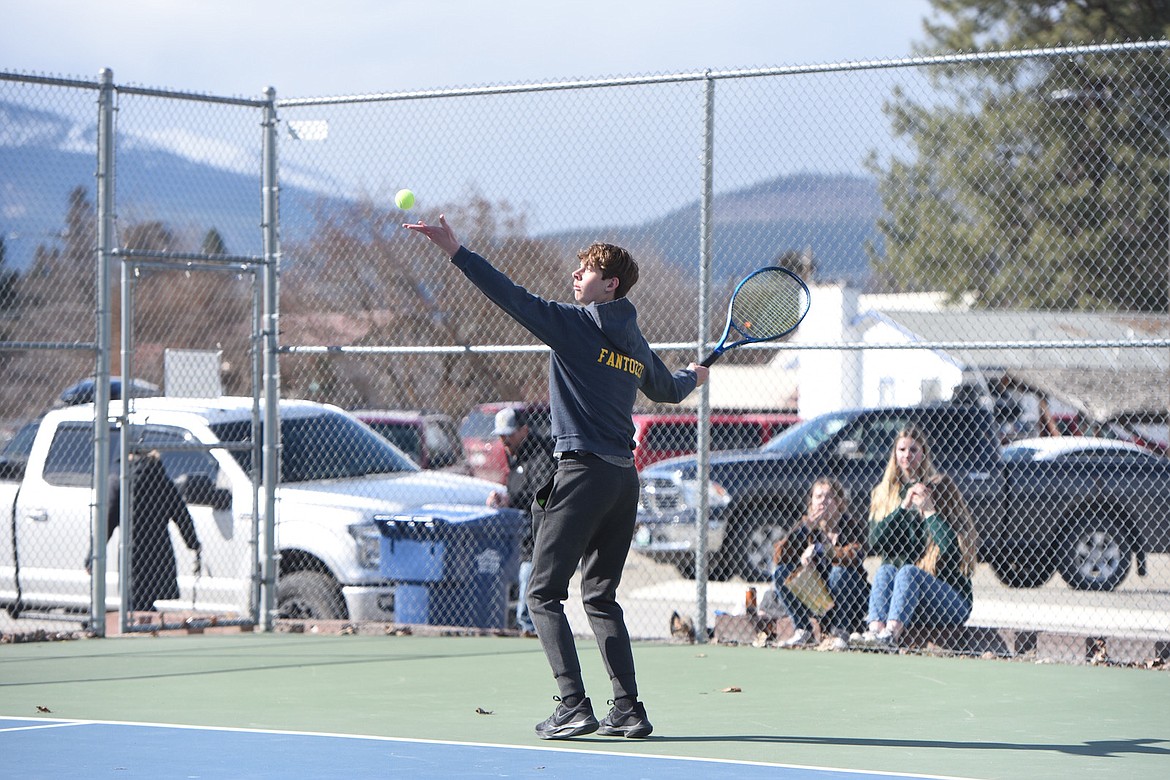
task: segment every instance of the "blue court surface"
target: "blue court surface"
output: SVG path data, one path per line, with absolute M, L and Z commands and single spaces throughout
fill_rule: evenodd
M 560 778 L 581 777 L 711 779 L 847 780 L 854 778 L 920 778 L 941 776 L 896 774 L 744 762 L 577 750 L 568 747 L 506 746 L 349 735 L 260 730 L 191 727 L 156 724 L 8 718 L 0 716 L 0 754 L 6 767 L 18 767 L 16 776 L 30 780 L 66 778 L 164 778 L 246 778 L 411 777 L 421 780 L 444 778 Z

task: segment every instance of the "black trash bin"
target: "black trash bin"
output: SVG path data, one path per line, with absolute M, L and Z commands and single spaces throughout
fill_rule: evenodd
M 488 509 L 462 512 L 444 510 L 443 514 L 415 513 L 374 517 L 381 535 L 381 574 L 395 583 L 395 619 L 396 623 L 497 628 L 508 627 L 508 590 L 518 577 L 520 540 L 527 517 L 516 509 Z

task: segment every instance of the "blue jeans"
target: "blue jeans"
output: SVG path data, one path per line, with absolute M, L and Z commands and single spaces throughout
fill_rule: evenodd
M 518 576 L 518 596 L 516 608 L 516 621 L 518 630 L 522 632 L 535 633 L 535 627 L 530 616 L 527 601 L 527 590 L 532 571 L 532 560 L 520 561 Z
M 959 626 L 966 622 L 971 615 L 971 604 L 954 588 L 914 565 L 905 565 L 899 568 L 891 564 L 882 564 L 876 572 L 870 597 L 867 622 L 898 621 L 905 625 Z
M 848 632 L 860 629 L 868 595 L 868 584 L 863 570 L 855 567 L 832 566 L 826 584 L 834 600 L 834 605 L 820 620 L 823 629 L 838 629 Z M 773 572 L 773 583 L 777 598 L 792 620 L 795 629 L 812 630 L 811 613 L 805 605 L 795 598 L 784 583 L 788 576 L 797 568 L 799 564 L 779 564 Z

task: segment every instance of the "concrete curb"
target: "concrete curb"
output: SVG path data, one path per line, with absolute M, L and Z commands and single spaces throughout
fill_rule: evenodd
M 1151 668 L 1168 668 L 1170 664 L 1170 639 L 1124 637 L 974 626 L 940 628 L 934 627 L 908 628 L 902 639 L 900 650 L 913 653 L 1008 658 L 1041 662 L 1133 665 Z M 774 618 L 761 614 L 724 615 L 716 615 L 713 640 L 721 644 L 745 644 L 771 648 L 794 632 L 790 618 Z M 814 618 L 814 635 L 818 643 L 823 637 Z

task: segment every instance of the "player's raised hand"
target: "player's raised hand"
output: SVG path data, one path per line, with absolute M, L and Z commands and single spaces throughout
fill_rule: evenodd
M 418 223 L 405 223 L 402 227 L 422 234 L 450 256 L 454 255 L 462 245 L 442 214 L 439 218 L 439 225 L 429 225 L 421 218 Z

